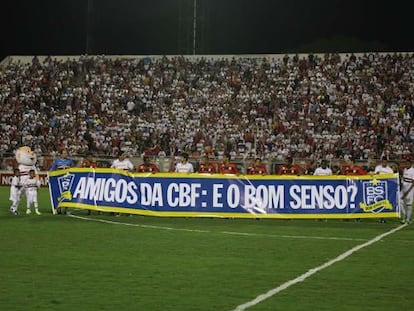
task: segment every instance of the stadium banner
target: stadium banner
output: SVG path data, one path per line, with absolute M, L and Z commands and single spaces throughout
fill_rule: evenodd
M 351 176 L 289 176 L 269 175 L 265 176 L 239 175 L 158 173 L 154 174 L 125 172 L 120 170 L 100 168 L 73 168 L 65 170 L 49 172 L 49 186 L 53 212 L 62 207 L 155 216 L 253 218 L 358 218 L 399 217 L 399 181 L 398 174 Z
M 10 186 L 12 181 L 13 176 L 14 176 L 13 172 L 7 171 L 0 171 L 0 186 Z M 48 187 L 48 179 L 47 172 L 42 171 L 38 173 L 41 187 Z

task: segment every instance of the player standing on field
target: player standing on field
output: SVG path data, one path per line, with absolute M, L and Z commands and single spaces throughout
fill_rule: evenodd
M 414 161 L 412 157 L 409 160 L 411 165 L 403 170 L 401 186 L 400 203 L 401 209 L 402 223 L 411 223 L 412 209 L 414 193 Z
M 85 158 L 81 163 L 80 167 L 85 168 L 97 168 L 97 163 L 93 160 L 93 156 L 92 153 L 88 153 Z
M 377 165 L 375 168 L 374 173 L 377 174 L 385 174 L 389 173 L 391 174 L 393 173 L 393 169 L 388 165 L 388 162 L 386 158 L 384 158 L 381 160 L 381 164 Z
M 342 174 L 344 175 L 353 176 L 362 175 L 366 175 L 367 173 L 363 168 L 355 164 L 353 160 L 351 159 L 349 159 L 346 165 L 343 166 L 342 170 Z
M 206 174 L 204 173 L 212 174 L 216 172 L 216 169 L 214 164 L 209 161 L 209 159 L 208 155 L 203 155 L 201 159 L 201 161 L 198 168 L 198 172 Z
M 22 191 L 22 186 L 20 176 L 20 172 L 18 168 L 14 168 L 14 175 L 11 182 L 10 192 L 10 196 L 9 198 L 11 202 L 12 200 L 12 204 L 10 208 L 10 212 L 15 215 L 19 214 L 18 213 L 18 207 L 21 199 Z
M 36 178 L 35 171 L 36 170 L 30 170 L 29 173 L 29 178 L 24 181 L 23 184 L 23 188 L 24 186 L 26 196 L 27 204 L 26 214 L 31 214 L 31 206 L 33 205 L 35 209 L 35 213 L 38 215 L 42 215 L 38 209 L 38 190 L 40 187 L 40 181 Z
M 293 164 L 293 158 L 289 156 L 286 158 L 287 163 L 278 169 L 278 175 L 301 175 L 302 173 L 302 168 L 299 166 L 295 164 Z
M 68 153 L 66 149 L 62 149 L 59 156 L 55 159 L 50 168 L 49 171 L 60 170 L 67 169 L 71 167 L 74 167 L 74 163 L 72 159 L 68 157 Z M 65 207 L 63 211 L 62 211 L 60 207 L 56 210 L 58 214 L 67 214 L 67 208 Z
M 189 157 L 187 153 L 182 153 L 181 156 L 181 160 L 178 164 L 177 162 L 175 169 L 175 172 L 182 173 L 192 173 L 194 172 L 194 168 L 193 166 L 188 160 Z
M 374 172 L 374 174 L 388 174 L 393 173 L 393 169 L 388 165 L 388 162 L 386 158 L 382 158 L 381 163 L 375 167 Z M 385 223 L 386 222 L 385 218 L 381 218 L 380 221 L 381 223 Z
M 134 166 L 130 160 L 126 157 L 126 153 L 120 150 L 118 153 L 118 158 L 114 160 L 111 166 L 111 168 L 128 171 L 131 172 L 134 170 Z M 111 215 L 121 216 L 120 215 L 119 213 L 113 213 L 112 211 Z
M 253 164 L 249 167 L 248 166 L 247 173 L 249 175 L 265 175 L 267 174 L 267 170 L 266 167 L 262 162 L 261 158 L 256 158 Z
M 238 168 L 236 164 L 231 162 L 231 156 L 229 153 L 225 153 L 227 154 L 224 154 L 222 164 L 221 162 L 218 166 L 218 173 L 223 174 L 237 174 L 239 173 Z
M 137 168 L 137 172 L 146 173 L 144 172 L 151 173 L 156 173 L 161 171 L 159 169 L 155 164 L 151 163 L 150 159 L 148 156 L 144 156 L 144 163 L 140 164 Z
M 62 149 L 58 158 L 56 158 L 49 170 L 50 171 L 66 169 L 74 166 L 74 163 L 72 159 L 68 157 L 68 153 L 66 149 Z
M 111 168 L 123 170 L 128 171 L 132 171 L 134 170 L 134 166 L 131 162 L 126 156 L 125 152 L 121 151 L 119 151 L 118 154 L 118 158 L 114 160 L 111 166 Z
M 81 163 L 80 167 L 85 168 L 97 168 L 97 161 L 96 163 L 93 159 L 93 154 L 88 152 L 85 158 Z M 88 215 L 91 215 L 91 210 L 88 210 Z
M 328 160 L 322 160 L 320 166 L 316 168 L 314 174 L 312 175 L 319 176 L 324 176 L 331 175 L 333 174 L 332 169 L 328 166 L 327 161 Z

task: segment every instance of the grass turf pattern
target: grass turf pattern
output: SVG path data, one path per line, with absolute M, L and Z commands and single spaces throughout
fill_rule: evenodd
M 0 187 L 1 202 L 0 209 L 0 310 L 231 310 L 265 292 L 286 282 L 356 246 L 399 225 L 398 220 L 389 220 L 384 224 L 374 220 L 350 221 L 282 220 L 167 218 L 136 216 L 87 215 L 83 210 L 72 212 L 86 219 L 51 214 L 48 189 L 40 189 L 39 204 L 43 216 L 25 215 L 25 201 L 20 203 L 20 216 L 9 214 L 8 187 Z M 412 224 L 344 260 L 287 289 L 249 309 L 255 310 L 414 310 L 414 300 L 410 289 L 414 288 L 414 267 L 412 260 L 414 245 L 414 232 Z

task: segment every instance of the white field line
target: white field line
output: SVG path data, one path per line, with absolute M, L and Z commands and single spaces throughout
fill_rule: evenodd
M 159 226 L 140 224 L 136 224 L 114 221 L 95 218 L 84 217 L 71 214 L 67 216 L 74 218 L 89 221 L 98 222 L 115 225 L 120 225 L 136 227 L 155 229 L 161 230 L 182 231 L 188 232 L 211 233 L 217 233 L 229 235 L 242 236 L 272 237 L 275 238 L 300 239 L 307 239 L 330 240 L 357 241 L 367 241 L 367 239 L 356 238 L 340 237 L 334 237 L 312 236 L 283 235 L 262 234 L 258 233 L 245 233 L 241 232 L 221 231 L 200 230 L 196 229 L 175 228 L 173 227 Z
M 204 230 L 190 229 L 178 228 L 161 226 L 157 226 L 141 224 L 136 224 L 120 222 L 113 221 L 101 219 L 94 218 L 90 218 L 78 216 L 71 214 L 67 216 L 74 218 L 80 219 L 88 221 L 98 222 L 116 225 L 120 225 L 136 227 L 155 229 L 162 230 L 183 231 L 194 232 L 198 232 L 207 233 L 211 231 Z
M 254 306 L 284 290 L 297 283 L 302 282 L 314 274 L 336 263 L 341 261 L 350 256 L 354 253 L 379 241 L 385 237 L 398 231 L 408 225 L 404 224 L 377 236 L 370 240 L 362 244 L 356 246 L 341 254 L 335 258 L 326 262 L 319 266 L 309 270 L 305 273 L 274 288 L 265 293 L 258 296 L 254 299 L 240 305 L 236 307 L 233 311 L 243 311 L 250 307 Z
M 251 236 L 272 237 L 284 238 L 299 239 L 309 239 L 330 240 L 337 240 L 356 241 L 367 241 L 367 239 L 357 238 L 337 237 L 312 236 L 308 236 L 288 235 L 274 235 L 270 234 L 252 233 L 235 232 L 227 231 L 223 231 L 219 233 L 233 235 L 247 236 Z

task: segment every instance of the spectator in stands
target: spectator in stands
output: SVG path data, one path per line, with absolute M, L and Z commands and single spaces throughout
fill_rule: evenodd
M 151 163 L 150 157 L 146 156 L 144 156 L 143 160 L 145 161 L 137 167 L 137 172 L 146 173 L 155 173 L 160 172 L 159 168 L 153 163 Z
M 300 60 L 291 56 L 257 57 L 211 60 L 171 57 L 153 58 L 146 64 L 128 59 L 112 59 L 102 56 L 85 56 L 64 61 L 51 58 L 29 64 L 11 62 L 0 74 L 0 110 L 2 118 L 0 136 L 0 153 L 11 154 L 19 143 L 29 143 L 47 153 L 50 148 L 65 148 L 73 155 L 85 153 L 91 145 L 96 155 L 114 154 L 121 149 L 136 157 L 158 143 L 168 154 L 176 148 L 202 153 L 204 146 L 213 146 L 219 157 L 225 152 L 241 156 L 250 152 L 267 159 L 288 154 L 297 157 L 316 159 L 329 154 L 341 157 L 346 153 L 352 154 L 354 159 L 365 160 L 372 152 L 392 160 L 407 156 L 414 134 L 410 121 L 414 115 L 412 101 L 413 75 L 410 69 L 414 58 L 413 54 L 399 54 L 371 53 L 362 55 L 327 54 L 322 57 L 315 55 Z M 76 79 L 68 80 L 68 74 L 76 74 Z M 14 112 L 23 110 L 23 115 Z M 133 143 L 141 140 L 144 144 Z M 215 148 L 224 144 L 225 148 Z
M 231 162 L 231 156 L 229 153 L 225 153 L 223 157 L 223 161 L 218 166 L 218 173 L 223 174 L 238 174 L 239 172 L 238 168 L 236 164 Z
M 266 166 L 263 164 L 261 158 L 256 158 L 254 162 L 251 166 L 248 167 L 247 172 L 248 175 L 264 175 L 268 174 Z

